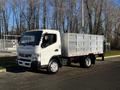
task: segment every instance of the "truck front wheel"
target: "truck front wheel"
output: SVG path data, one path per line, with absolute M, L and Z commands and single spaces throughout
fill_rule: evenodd
M 59 66 L 57 61 L 53 60 L 51 60 L 49 64 L 47 69 L 48 73 L 57 73 L 59 69 Z

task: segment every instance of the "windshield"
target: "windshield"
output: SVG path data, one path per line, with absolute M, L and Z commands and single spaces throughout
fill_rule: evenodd
M 39 45 L 40 39 L 41 39 L 42 31 L 33 31 L 31 32 L 27 32 L 23 33 L 19 43 L 19 45 Z

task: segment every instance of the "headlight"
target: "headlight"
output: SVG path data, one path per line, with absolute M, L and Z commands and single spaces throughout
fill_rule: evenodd
M 32 61 L 37 61 L 38 60 L 37 57 L 32 57 Z
M 32 57 L 32 61 L 37 61 L 39 56 L 39 54 L 33 54 Z

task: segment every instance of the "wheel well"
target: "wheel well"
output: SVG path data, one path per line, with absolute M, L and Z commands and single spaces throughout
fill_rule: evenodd
M 89 54 L 89 56 L 91 60 L 92 64 L 95 64 L 96 56 L 93 54 Z
M 62 61 L 60 57 L 61 56 L 55 56 L 51 58 L 49 63 L 53 60 L 55 60 L 59 65 L 59 67 L 62 67 Z

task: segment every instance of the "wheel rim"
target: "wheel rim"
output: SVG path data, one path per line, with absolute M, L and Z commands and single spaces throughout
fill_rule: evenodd
M 85 60 L 86 62 L 86 66 L 89 66 L 87 67 L 91 66 L 91 59 L 87 57 Z
M 58 64 L 56 62 L 52 62 L 51 64 L 51 68 L 50 66 L 52 72 L 57 72 L 58 70 Z

